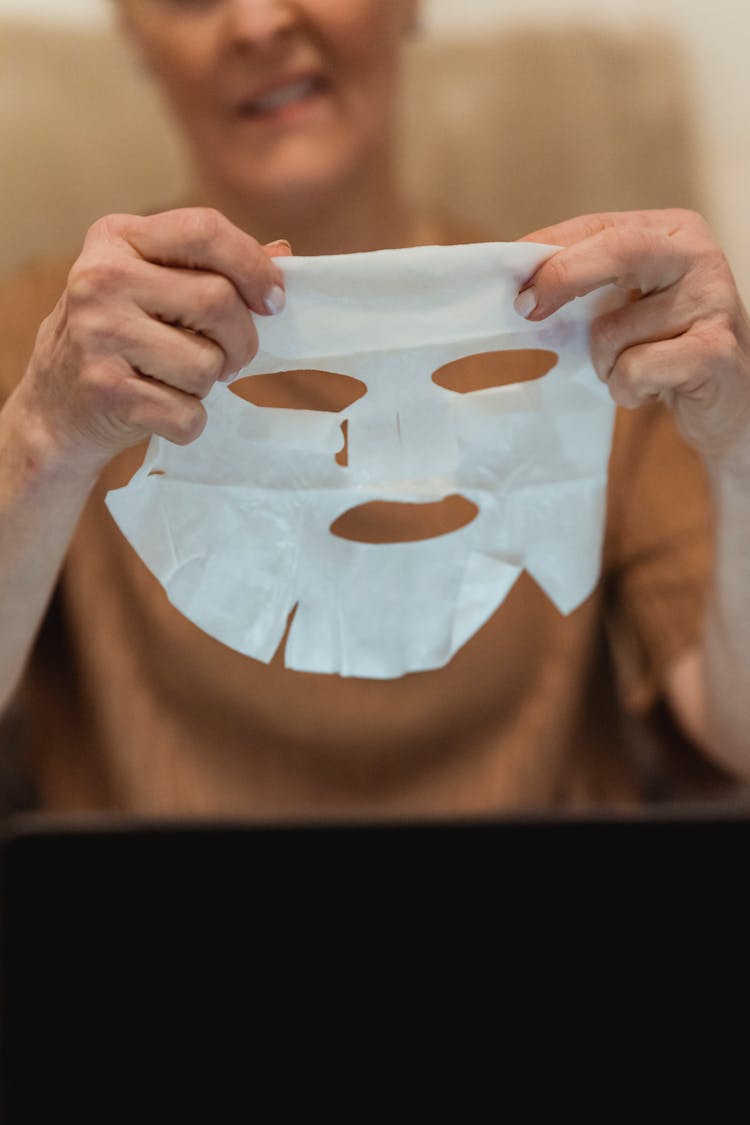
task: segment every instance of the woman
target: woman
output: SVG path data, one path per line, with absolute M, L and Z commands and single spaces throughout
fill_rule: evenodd
M 739 777 L 750 774 L 748 683 L 750 672 L 749 490 L 750 460 L 750 330 L 725 260 L 700 217 L 682 211 L 590 216 L 528 236 L 564 247 L 526 283 L 516 302 L 520 314 L 540 322 L 567 301 L 613 280 L 632 294 L 631 303 L 594 325 L 593 364 L 619 404 L 642 409 L 619 418 L 612 463 L 604 584 L 574 615 L 562 619 L 526 575 L 487 624 L 444 669 L 382 683 L 300 674 L 240 657 L 201 633 L 174 611 L 103 512 L 102 494 L 133 473 L 150 433 L 188 445 L 206 422 L 201 398 L 251 359 L 258 342 L 251 317 L 273 316 L 284 304 L 283 275 L 274 258 L 289 253 L 320 254 L 448 241 L 456 235 L 412 215 L 398 197 L 390 154 L 399 44 L 415 19 L 415 4 L 397 0 L 119 0 L 123 24 L 171 103 L 193 151 L 200 205 L 148 217 L 110 216 L 95 224 L 67 278 L 50 270 L 18 284 L 4 297 L 2 452 L 0 550 L 4 586 L 0 682 L 8 703 L 33 652 L 23 691 L 29 753 L 44 806 L 200 813 L 394 810 L 467 812 L 556 803 L 634 799 L 639 789 L 619 731 L 624 702 L 645 707 L 661 695 L 691 742 Z M 708 507 L 699 459 L 682 444 L 656 398 L 666 398 L 710 471 L 717 534 L 714 578 L 704 612 L 711 562 Z M 631 679 L 617 693 L 601 644 L 605 614 Z M 31 332 L 61 291 L 32 348 Z M 44 616 L 61 567 L 57 599 Z

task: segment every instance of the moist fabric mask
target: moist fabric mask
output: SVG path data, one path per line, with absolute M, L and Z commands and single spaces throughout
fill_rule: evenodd
M 563 614 L 571 612 L 593 591 L 599 576 L 614 405 L 588 358 L 591 319 L 623 299 L 612 287 L 572 302 L 542 324 L 529 324 L 514 311 L 513 300 L 523 284 L 557 248 L 524 243 L 419 248 L 327 257 L 277 259 L 286 276 L 287 304 L 281 315 L 256 319 L 261 349 L 240 377 L 304 370 L 344 374 L 365 387 L 355 400 L 337 413 L 256 406 L 217 383 L 204 401 L 209 420 L 201 437 L 184 448 L 154 436 L 142 466 L 127 486 L 108 494 L 107 505 L 121 530 L 177 608 L 205 632 L 249 657 L 268 662 L 276 652 L 294 610 L 285 650 L 286 666 L 300 671 L 384 679 L 443 666 L 493 614 L 524 568 Z M 356 542 L 336 534 L 337 522 L 350 511 L 373 501 L 427 505 L 457 495 L 470 503 L 474 517 L 454 532 L 415 542 Z M 528 349 L 553 351 L 558 361 L 541 379 L 459 393 L 438 384 L 432 375 L 462 357 Z M 346 433 L 347 462 L 337 459 Z

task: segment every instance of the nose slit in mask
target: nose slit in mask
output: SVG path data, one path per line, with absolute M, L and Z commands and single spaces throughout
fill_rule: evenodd
M 336 464 L 342 467 L 348 467 L 348 418 L 341 423 L 341 429 L 343 437 L 343 446 L 335 455 Z

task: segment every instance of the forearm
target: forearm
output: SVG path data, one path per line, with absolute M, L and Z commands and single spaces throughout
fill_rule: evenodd
M 79 515 L 97 475 L 94 465 L 73 465 L 56 456 L 53 442 L 25 405 L 22 391 L 16 391 L 0 413 L 0 711 L 7 705 L 16 687 L 46 608 Z
M 711 748 L 715 755 L 742 777 L 750 778 L 750 438 L 736 446 L 733 455 L 713 459 L 709 465 L 715 504 L 716 532 L 716 550 L 713 586 L 709 601 L 703 650 L 707 727 Z

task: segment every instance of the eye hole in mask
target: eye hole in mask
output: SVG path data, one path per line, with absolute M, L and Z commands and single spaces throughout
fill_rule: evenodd
M 360 380 L 348 375 L 316 370 L 295 370 L 269 374 L 257 374 L 238 379 L 229 385 L 229 389 L 240 398 L 258 407 L 281 409 L 310 410 L 337 413 L 351 405 L 367 393 L 367 385 Z
M 240 398 L 258 407 L 300 410 L 313 410 L 337 414 L 368 393 L 366 384 L 354 377 L 342 374 L 316 370 L 294 370 L 280 373 L 251 375 L 237 380 L 230 385 L 229 389 Z M 341 425 L 343 446 L 335 456 L 336 463 L 342 467 L 348 466 L 348 424 L 345 419 Z
M 533 381 L 547 374 L 559 362 L 556 352 L 543 349 L 518 349 L 492 352 L 467 356 L 444 365 L 433 373 L 432 380 L 436 385 L 459 394 L 467 394 L 492 388 Z
M 478 506 L 459 494 L 452 494 L 439 501 L 424 503 L 381 501 L 372 501 L 348 510 L 336 519 L 330 527 L 331 533 L 339 538 L 361 543 L 386 544 L 424 541 L 457 531 L 472 522 L 479 513 Z

